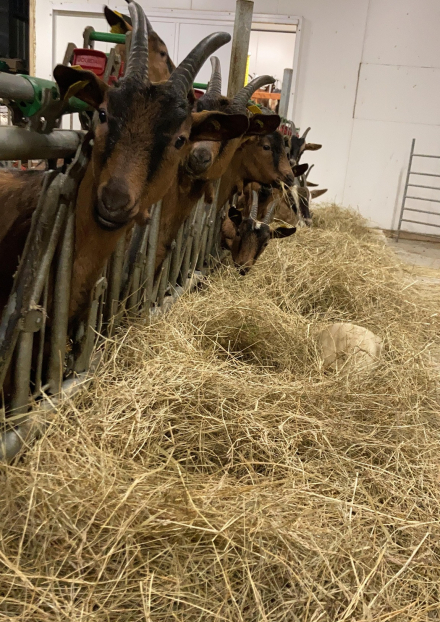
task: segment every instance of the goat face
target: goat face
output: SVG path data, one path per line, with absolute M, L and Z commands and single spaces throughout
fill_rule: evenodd
M 217 142 L 198 141 L 193 145 L 185 166 L 187 173 L 193 177 L 202 177 L 211 180 L 220 178 L 226 171 L 236 151 L 247 137 L 254 135 L 261 135 L 275 131 L 281 121 L 277 115 L 256 115 L 248 120 L 249 115 L 246 107 L 249 99 L 255 91 L 264 84 L 273 83 L 275 79 L 270 76 L 260 76 L 244 87 L 232 98 L 227 98 L 221 95 L 221 71 L 220 62 L 217 57 L 211 57 L 212 70 L 211 77 L 206 93 L 196 102 L 196 111 L 220 111 L 226 113 L 230 118 L 230 123 L 236 127 L 236 138 Z
M 150 80 L 153 82 L 159 82 L 167 80 L 175 67 L 169 55 L 168 50 L 166 45 L 156 32 L 151 29 L 148 34 L 149 56 L 149 62 L 150 66 L 149 73 Z M 104 6 L 104 13 L 108 23 L 111 27 L 111 33 L 124 34 L 132 31 L 132 22 L 130 16 L 120 14 L 112 10 L 108 6 Z M 117 53 L 121 56 L 121 60 L 125 63 L 125 44 L 117 44 L 116 49 Z
M 133 30 L 131 56 L 127 63 L 126 74 L 113 88 L 109 88 L 92 73 L 60 65 L 55 68 L 54 73 L 62 97 L 73 95 L 72 87 L 76 96 L 98 110 L 100 122 L 96 130 L 92 159 L 93 180 L 96 197 L 94 203 L 94 216 L 101 229 L 113 231 L 121 228 L 133 220 L 143 221 L 147 217 L 150 206 L 164 196 L 177 173 L 178 166 L 189 150 L 189 143 L 192 137 L 217 140 L 221 135 L 223 115 L 217 113 L 195 118 L 191 115 L 191 106 L 188 99 L 194 77 L 209 54 L 230 40 L 230 34 L 219 33 L 208 36 L 194 49 L 174 72 L 166 83 L 152 84 L 148 76 L 148 30 L 146 18 L 140 6 L 133 2 L 129 3 L 130 13 L 136 13 L 136 26 Z
M 252 214 L 244 219 L 241 212 L 233 206 L 229 209 L 228 216 L 223 223 L 222 228 L 222 234 L 224 246 L 230 250 L 233 261 L 238 270 L 241 275 L 246 275 L 265 249 L 272 238 L 285 238 L 295 233 L 296 229 L 293 227 L 287 227 L 281 226 L 272 231 L 269 222 L 261 222 L 255 219 Z M 264 219 L 269 221 L 271 217 Z
M 284 149 L 283 136 L 278 132 L 274 132 L 265 136 L 256 136 L 247 141 L 243 146 L 243 159 L 246 169 L 246 175 L 248 179 L 258 180 L 261 184 L 273 184 L 281 181 L 289 185 L 293 184 L 294 176 Z

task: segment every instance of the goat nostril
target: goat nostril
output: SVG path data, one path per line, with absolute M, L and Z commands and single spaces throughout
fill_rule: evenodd
M 107 212 L 112 213 L 130 210 L 133 205 L 133 201 L 127 186 L 123 183 L 112 183 L 112 181 L 101 187 L 100 195 L 99 197 L 103 206 Z

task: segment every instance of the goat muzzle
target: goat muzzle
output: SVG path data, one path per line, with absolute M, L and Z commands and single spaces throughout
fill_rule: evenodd
M 200 175 L 205 172 L 211 166 L 212 162 L 212 155 L 210 151 L 205 147 L 195 147 L 191 152 L 187 162 L 187 170 L 190 174 L 195 176 Z
M 101 186 L 98 192 L 98 196 L 94 211 L 94 215 L 97 222 L 102 229 L 109 231 L 114 231 L 119 229 L 126 225 L 136 216 L 137 212 L 136 202 L 130 193 L 125 183 L 120 180 L 112 179 L 106 184 Z

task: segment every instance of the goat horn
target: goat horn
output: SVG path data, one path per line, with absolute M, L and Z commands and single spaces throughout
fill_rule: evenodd
M 270 207 L 264 218 L 263 222 L 266 224 L 270 224 L 273 218 L 274 213 L 277 203 L 277 201 L 273 201 L 270 205 Z
M 205 93 L 216 96 L 221 96 L 222 81 L 220 61 L 217 56 L 212 56 L 210 60 L 212 67 L 211 77 L 209 81 L 208 87 Z
M 207 36 L 193 49 L 174 71 L 171 75 L 168 82 L 174 86 L 185 97 L 190 90 L 195 77 L 206 60 L 212 54 L 219 48 L 227 43 L 231 40 L 231 34 L 224 32 L 218 32 Z
M 246 108 L 249 100 L 255 91 L 264 85 L 273 84 L 275 83 L 275 79 L 272 77 L 267 75 L 263 75 L 254 79 L 250 82 L 237 93 L 232 100 L 232 104 L 235 108 L 240 109 Z
M 307 136 L 307 135 L 311 129 L 311 127 L 308 127 L 305 131 L 301 138 L 305 140 L 305 139 Z
M 309 177 L 310 172 L 314 166 L 314 164 L 312 164 L 307 171 L 304 176 L 307 181 L 308 175 Z
M 148 36 L 151 26 L 142 8 L 137 2 L 131 1 L 128 6 L 132 23 L 132 37 L 129 57 L 125 73 L 125 77 L 134 78 L 147 85 L 149 84 L 148 59 L 149 55 Z
M 252 193 L 252 198 L 253 198 L 251 211 L 250 212 L 250 218 L 254 220 L 257 220 L 258 210 L 258 193 L 254 190 Z

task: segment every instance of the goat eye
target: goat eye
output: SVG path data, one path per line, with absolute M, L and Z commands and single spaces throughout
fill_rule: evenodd
M 160 54 L 162 58 L 165 58 L 167 56 L 166 52 L 162 51 L 161 50 Z
M 100 123 L 104 123 L 108 120 L 107 119 L 106 111 L 102 109 L 99 109 L 98 114 Z
M 179 150 L 180 149 L 183 147 L 186 142 L 186 137 L 184 136 L 179 136 L 176 141 L 175 144 L 175 148 Z
M 264 145 L 263 148 L 265 150 L 269 150 L 271 149 L 270 145 Z

